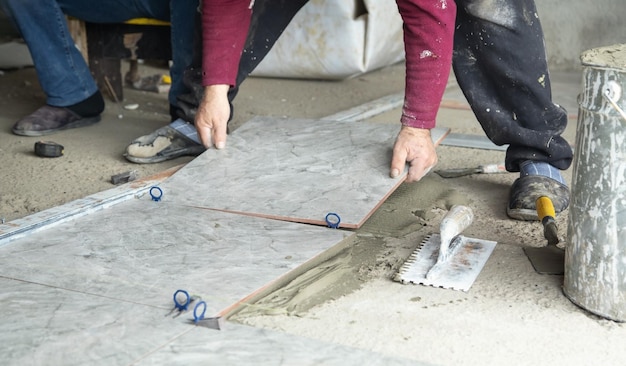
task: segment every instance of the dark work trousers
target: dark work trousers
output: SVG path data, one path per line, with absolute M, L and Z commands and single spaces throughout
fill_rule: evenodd
M 234 98 L 240 85 L 248 76 L 260 63 L 267 54 L 296 14 L 309 0 L 254 0 L 253 16 L 251 20 L 250 29 L 240 63 L 236 84 L 236 87 L 232 89 L 230 95 Z
M 487 136 L 498 145 L 510 144 L 507 150 L 505 162 L 508 171 L 519 172 L 519 164 L 526 160 L 543 161 L 563 170 L 570 166 L 572 159 L 572 148 L 561 135 L 567 125 L 567 112 L 552 102 L 551 88 L 544 45 L 543 33 L 533 0 L 457 0 L 457 15 L 454 44 L 453 67 L 457 81 Z
M 231 119 L 233 112 L 232 102 L 236 96 L 240 86 L 265 57 L 296 14 L 309 0 L 255 0 L 251 21 L 250 28 L 241 58 L 235 87 L 230 89 L 228 96 L 231 107 Z M 191 123 L 194 123 L 197 107 L 202 97 L 203 90 L 202 85 L 201 54 L 198 50 L 201 50 L 200 33 L 195 40 L 193 67 L 187 70 L 183 79 L 187 87 L 191 88 L 191 93 L 183 95 L 177 99 L 181 110 L 177 116 Z

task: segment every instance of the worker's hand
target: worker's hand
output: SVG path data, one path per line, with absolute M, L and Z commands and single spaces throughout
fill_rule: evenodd
M 207 149 L 213 146 L 219 149 L 225 148 L 227 132 L 227 126 L 230 115 L 230 107 L 227 94 L 229 89 L 229 85 L 212 85 L 205 87 L 203 98 L 199 105 L 195 120 L 195 125 L 202 143 Z
M 408 162 L 410 166 L 408 171 L 407 182 L 418 181 L 430 171 L 436 164 L 438 159 L 436 153 L 429 129 L 424 129 L 402 126 L 394 144 L 390 175 L 392 178 L 396 178 L 404 171 L 405 165 Z

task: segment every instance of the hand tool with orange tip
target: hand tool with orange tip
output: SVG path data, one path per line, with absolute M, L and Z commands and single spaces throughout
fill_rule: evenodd
M 440 234 L 433 234 L 427 237 L 410 256 L 393 279 L 398 282 L 428 285 L 435 287 L 448 288 L 456 290 L 468 291 L 480 272 L 495 247 L 496 242 L 466 237 L 459 234 L 472 223 L 474 215 L 472 209 L 466 206 L 456 205 L 451 207 L 449 211 L 443 219 L 440 226 Z
M 559 243 L 558 230 L 555 219 L 556 215 L 554 207 L 550 198 L 543 196 L 536 199 L 536 208 L 539 219 L 541 221 L 544 228 L 544 236 L 548 241 L 548 245 L 555 245 Z
M 536 272 L 540 274 L 563 275 L 564 271 L 564 262 L 565 250 L 557 246 L 560 241 L 558 235 L 558 231 L 555 219 L 556 215 L 552 201 L 549 197 L 543 196 L 536 199 L 536 208 L 539 219 L 542 223 L 544 230 L 544 236 L 547 240 L 548 244 L 540 247 L 524 247 L 523 251 L 529 259 Z

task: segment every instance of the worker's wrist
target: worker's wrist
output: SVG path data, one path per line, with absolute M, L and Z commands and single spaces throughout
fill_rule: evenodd
M 230 88 L 230 85 L 224 84 L 217 84 L 213 85 L 209 85 L 204 87 L 204 93 L 203 98 L 206 99 L 222 98 L 227 97 L 228 92 Z
M 419 119 L 407 116 L 403 113 L 400 120 L 402 126 L 421 129 L 426 129 L 430 130 L 436 126 L 436 121 L 431 119 L 427 120 Z
M 402 132 L 416 136 L 420 135 L 425 136 L 430 136 L 431 131 L 432 130 L 428 128 L 414 127 L 403 125 L 402 124 L 401 131 Z

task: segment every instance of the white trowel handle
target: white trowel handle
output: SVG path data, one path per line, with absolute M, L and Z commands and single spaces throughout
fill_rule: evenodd
M 440 225 L 441 245 L 439 258 L 444 260 L 447 256 L 447 250 L 452 239 L 458 235 L 464 230 L 472 224 L 474 216 L 473 210 L 470 207 L 462 205 L 454 205 L 444 217 Z
M 473 211 L 470 207 L 462 205 L 455 205 L 450 208 L 448 213 L 444 217 L 440 225 L 440 231 L 442 234 L 445 232 L 453 233 L 453 236 L 459 235 L 465 229 L 470 226 L 473 221 L 474 217 Z

